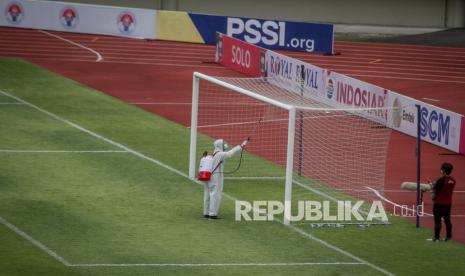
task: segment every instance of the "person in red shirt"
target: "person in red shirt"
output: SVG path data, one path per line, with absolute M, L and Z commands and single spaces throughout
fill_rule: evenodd
M 441 219 L 443 219 L 446 227 L 446 236 L 445 241 L 452 239 L 452 226 L 450 218 L 452 203 L 452 197 L 456 182 L 456 180 L 450 175 L 454 166 L 450 163 L 444 162 L 441 167 L 441 172 L 442 176 L 433 184 L 432 194 L 434 222 L 435 222 L 434 235 L 432 241 L 439 241 L 440 234 L 441 228 Z

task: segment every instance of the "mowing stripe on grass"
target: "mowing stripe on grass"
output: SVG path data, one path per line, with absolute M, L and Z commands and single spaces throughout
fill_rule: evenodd
M 4 225 L 11 230 L 17 234 L 30 242 L 34 245 L 39 248 L 43 251 L 47 253 L 47 254 L 66 266 L 70 266 L 71 264 L 66 260 L 55 252 L 53 251 L 43 244 L 30 236 L 6 220 L 4 218 L 0 217 L 0 223 Z
M 209 263 L 211 264 L 205 263 L 184 263 L 171 263 L 149 264 L 151 263 L 143 264 L 73 264 L 69 266 L 76 267 L 143 267 L 152 266 L 161 267 L 165 266 L 186 267 L 202 267 L 209 266 L 213 267 L 218 266 L 313 266 L 336 265 L 364 265 L 364 263 L 358 262 L 325 262 L 317 263 L 306 262 L 304 263 Z
M 204 185 L 201 182 L 190 179 L 188 175 L 153 158 L 149 157 L 126 146 L 89 130 L 79 125 L 69 121 L 57 115 L 35 105 L 15 96 L 9 94 L 1 90 L 0 93 L 25 104 L 55 119 L 91 135 L 91 136 L 95 137 L 115 146 L 131 153 L 141 158 L 156 164 L 172 172 L 190 180 L 200 185 Z M 381 273 L 388 275 L 392 275 L 393 274 L 385 270 L 342 249 L 316 237 L 292 225 L 285 225 L 282 220 L 275 219 L 280 223 L 302 235 L 342 254 L 368 266 Z M 238 201 L 238 199 L 226 193 L 222 193 L 225 197 L 233 201 Z

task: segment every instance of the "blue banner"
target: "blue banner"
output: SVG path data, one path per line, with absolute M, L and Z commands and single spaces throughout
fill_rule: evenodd
M 241 17 L 233 17 L 206 15 L 188 13 L 191 19 L 206 44 L 216 44 L 216 32 L 220 32 L 255 45 L 268 49 L 273 49 L 333 54 L 333 25 L 329 24 L 306 23 L 287 21 L 245 18 Z

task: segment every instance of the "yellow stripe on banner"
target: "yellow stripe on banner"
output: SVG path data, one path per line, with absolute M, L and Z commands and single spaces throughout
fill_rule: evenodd
M 189 42 L 198 43 L 205 43 L 189 16 L 187 12 L 165 11 L 157 11 L 156 22 L 157 20 L 156 29 L 156 39 L 175 41 Z

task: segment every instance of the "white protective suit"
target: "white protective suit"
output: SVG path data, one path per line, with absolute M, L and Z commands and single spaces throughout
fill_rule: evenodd
M 226 160 L 230 158 L 244 147 L 245 147 L 248 141 L 244 141 L 242 144 L 237 146 L 226 152 L 225 153 L 224 149 L 226 145 L 223 139 L 219 139 L 214 142 L 213 163 L 213 168 L 216 168 L 211 177 L 210 181 L 205 182 L 204 189 L 204 211 L 203 209 L 204 216 L 216 217 L 219 211 L 224 181 L 224 164 Z

